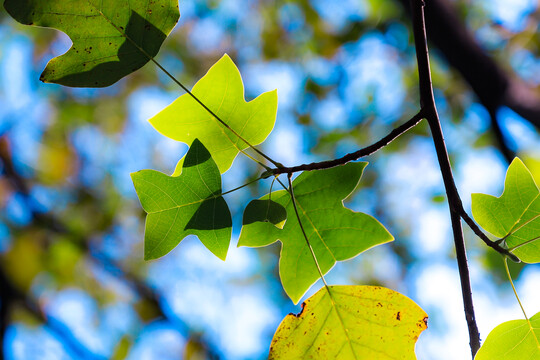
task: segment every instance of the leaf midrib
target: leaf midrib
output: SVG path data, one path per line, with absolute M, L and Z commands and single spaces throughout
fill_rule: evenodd
M 335 311 L 342 328 L 344 334 L 351 349 L 351 353 L 352 353 L 355 359 L 357 359 L 351 340 L 349 336 L 348 329 L 345 325 L 338 308 L 331 293 L 330 287 L 327 286 L 325 281 L 325 287 L 328 294 L 330 303 Z M 320 240 L 326 248 L 331 255 L 334 261 L 334 265 L 337 261 L 336 258 L 320 234 L 317 227 L 314 224 L 311 219 L 298 200 L 298 198 L 296 198 L 297 205 L 301 210 L 304 215 L 308 220 L 313 229 L 316 233 Z M 313 253 L 314 259 L 318 268 L 319 266 L 318 261 L 315 253 Z M 306 237 L 308 244 L 310 247 L 309 239 Z M 324 283 L 324 278 L 321 277 Z

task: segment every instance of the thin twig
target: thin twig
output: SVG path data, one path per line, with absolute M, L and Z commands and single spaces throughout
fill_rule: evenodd
M 470 216 L 461 208 L 460 215 L 466 223 L 477 236 L 488 246 L 492 248 L 501 254 L 507 256 L 513 261 L 518 263 L 522 261 L 515 255 L 510 252 L 509 250 L 502 247 L 496 242 L 489 239 L 487 235 L 483 232 Z
M 345 164 L 351 161 L 357 160 L 361 158 L 372 154 L 386 146 L 398 137 L 417 125 L 424 117 L 424 112 L 420 111 L 408 121 L 393 130 L 387 135 L 378 141 L 366 147 L 337 159 L 322 161 L 290 167 L 280 167 L 270 170 L 265 173 L 268 176 L 282 174 L 290 174 L 301 171 L 308 171 L 325 169 Z
M 475 317 L 466 251 L 459 209 L 463 208 L 454 180 L 434 99 L 432 85 L 424 15 L 424 0 L 410 0 L 413 23 L 413 28 L 419 76 L 420 100 L 422 109 L 426 111 L 425 115 L 432 133 L 435 148 L 448 200 L 455 247 L 466 319 L 468 327 L 471 351 L 473 359 L 480 346 L 480 337 Z

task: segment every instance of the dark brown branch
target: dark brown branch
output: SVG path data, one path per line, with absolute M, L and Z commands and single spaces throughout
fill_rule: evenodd
M 520 79 L 512 79 L 504 96 L 504 100 L 503 104 L 510 108 L 537 127 L 540 128 L 540 97 L 536 91 Z
M 473 359 L 480 346 L 480 338 L 475 317 L 466 251 L 459 210 L 463 208 L 454 180 L 434 99 L 431 78 L 424 14 L 424 2 L 420 0 L 410 0 L 413 23 L 413 28 L 419 76 L 420 98 L 421 107 L 426 111 L 426 118 L 430 127 L 439 164 L 448 200 L 455 247 L 464 305 L 465 315 L 468 327 L 471 351 Z
M 290 174 L 301 171 L 308 171 L 325 169 L 345 164 L 351 161 L 357 160 L 361 158 L 372 154 L 386 146 L 398 137 L 417 125 L 424 117 L 424 112 L 422 110 L 405 123 L 394 129 L 387 135 L 380 140 L 366 147 L 337 159 L 323 161 L 321 162 L 317 162 L 290 167 L 282 167 L 273 169 L 266 172 L 267 176 L 283 174 Z
M 500 151 L 504 157 L 507 163 L 510 164 L 516 155 L 513 150 L 509 148 L 501 128 L 498 122 L 496 111 L 490 111 L 489 112 L 491 124 L 491 128 L 495 137 L 498 147 Z
M 430 37 L 430 42 L 440 50 L 450 65 L 458 71 L 470 86 L 481 102 L 490 111 L 495 111 L 502 106 L 507 106 L 516 112 L 534 125 L 540 128 L 540 96 L 534 89 L 514 74 L 510 74 L 505 71 L 483 50 L 474 37 L 461 20 L 452 5 L 446 0 L 429 0 L 425 12 L 426 27 Z M 409 10 L 408 0 L 399 0 L 407 11 Z

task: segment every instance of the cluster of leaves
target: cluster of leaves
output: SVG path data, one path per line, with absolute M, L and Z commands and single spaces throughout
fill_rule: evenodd
M 270 358 L 299 358 L 317 356 L 328 358 L 370 358 L 384 354 L 388 357 L 414 358 L 414 345 L 419 335 L 427 326 L 427 315 L 411 300 L 389 289 L 366 286 L 327 286 L 324 277 L 337 262 L 352 258 L 375 246 L 392 241 L 393 237 L 379 221 L 366 214 L 352 211 L 343 206 L 343 202 L 357 187 L 367 163 L 350 162 L 340 166 L 302 173 L 292 181 L 292 173 L 288 173 L 288 187 L 277 175 L 273 178 L 284 189 L 268 193 L 245 206 L 239 246 L 259 247 L 269 245 L 279 240 L 282 244 L 279 271 L 284 289 L 294 303 L 298 302 L 318 279 L 323 279 L 324 287 L 306 301 L 302 313 L 285 317 L 274 337 L 270 352 Z M 147 212 L 144 259 L 155 259 L 167 254 L 188 235 L 196 235 L 207 248 L 220 259 L 225 260 L 232 235 L 232 219 L 224 196 L 235 190 L 223 191 L 220 176 L 231 167 L 234 159 L 241 153 L 256 162 L 265 170 L 257 180 L 273 176 L 268 162 L 277 168 L 282 166 L 254 147 L 266 139 L 274 127 L 277 111 L 277 91 L 270 91 L 249 102 L 244 101 L 244 89 L 239 71 L 229 56 L 224 55 L 190 91 L 173 78 L 186 92 L 149 121 L 163 135 L 188 144 L 190 148 L 171 176 L 152 170 L 144 170 L 131 175 L 143 209 Z M 6 0 L 5 8 L 20 23 L 57 28 L 68 34 L 74 43 L 67 53 L 51 61 L 41 76 L 41 80 L 70 86 L 95 87 L 107 86 L 152 61 L 169 75 L 153 58 L 179 18 L 178 7 L 174 0 L 132 1 L 126 4 L 88 0 L 47 2 Z M 540 260 L 540 204 L 538 188 L 525 166 L 517 159 L 511 165 L 507 174 L 505 192 L 498 198 L 481 194 L 473 194 L 473 214 L 478 223 L 524 262 L 534 263 Z M 502 353 L 504 359 L 516 359 L 524 353 L 540 354 L 538 314 L 532 317 L 503 324 L 491 332 L 476 359 L 491 359 Z
M 228 56 L 223 56 L 194 87 L 191 93 L 206 106 L 215 111 L 214 115 L 205 110 L 190 93 L 183 95 L 149 121 L 163 134 L 185 142 L 194 139 L 185 157 L 181 159 L 172 177 L 152 170 L 145 170 L 132 174 L 133 181 L 143 207 L 147 213 L 145 236 L 145 259 L 152 259 L 165 255 L 189 234 L 197 235 L 203 244 L 218 257 L 225 260 L 231 237 L 232 224 L 231 217 L 221 186 L 221 174 L 229 169 L 235 157 L 247 147 L 241 143 L 259 144 L 268 136 L 274 124 L 277 105 L 275 92 L 265 93 L 247 104 L 243 99 L 243 86 L 237 68 Z M 266 246 L 280 240 L 282 245 L 279 269 L 284 289 L 294 303 L 298 303 L 311 286 L 339 261 L 349 259 L 374 246 L 394 240 L 387 230 L 375 219 L 368 215 L 352 211 L 344 207 L 342 202 L 357 186 L 367 163 L 357 162 L 333 168 L 300 174 L 289 188 L 271 193 L 249 203 L 244 210 L 243 225 L 238 245 L 254 247 Z M 324 291 L 334 300 L 325 302 L 315 312 L 325 319 L 321 326 L 330 326 L 331 318 L 323 315 L 330 312 L 338 318 L 349 318 L 341 308 L 355 308 L 350 299 L 328 286 Z M 344 291 L 357 301 L 375 301 L 388 302 L 389 293 L 369 289 L 370 297 L 361 297 L 365 293 L 353 287 L 346 287 Z M 355 331 L 360 333 L 365 330 L 363 322 L 347 322 L 341 325 L 342 330 L 329 334 L 332 343 L 341 342 L 339 350 L 348 348 L 342 342 L 344 333 Z M 401 307 L 394 304 L 393 316 L 398 312 L 420 314 L 413 324 L 428 316 L 409 300 Z M 293 356 L 281 351 L 282 343 L 276 340 L 271 352 L 274 357 Z M 349 340 L 354 349 L 346 349 L 360 355 L 370 348 L 362 345 L 358 348 Z M 298 345 L 297 353 L 309 352 L 309 342 Z M 297 344 L 296 337 L 281 336 L 286 341 Z M 309 325 L 314 340 L 319 331 Z M 380 327 L 385 328 L 394 326 L 382 321 Z M 225 125 L 214 116 L 227 120 Z M 366 311 L 371 317 L 379 314 Z

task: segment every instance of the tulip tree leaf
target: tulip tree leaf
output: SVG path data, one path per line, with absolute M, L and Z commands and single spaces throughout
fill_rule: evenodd
M 157 54 L 161 45 L 179 19 L 178 0 L 123 0 L 109 1 L 87 0 L 6 0 L 4 6 L 11 16 L 23 24 L 54 28 L 67 34 L 73 42 L 72 47 L 64 54 L 51 60 L 39 78 L 43 81 L 76 87 L 103 87 L 108 86 L 145 65 L 149 60 Z
M 421 332 L 427 328 L 427 314 L 414 302 L 400 293 L 385 288 L 373 286 L 329 286 L 328 289 L 324 287 L 304 302 L 301 313 L 297 315 L 290 314 L 285 317 L 275 334 L 271 345 L 269 359 L 417 359 L 414 352 L 415 344 Z
M 349 259 L 376 245 L 392 241 L 393 237 L 377 220 L 366 214 L 355 212 L 344 207 L 342 202 L 356 187 L 367 163 L 350 163 L 336 168 L 301 173 L 293 182 L 294 191 L 301 220 L 322 272 L 327 273 L 337 261 Z M 287 220 L 282 230 L 270 222 L 260 221 L 243 224 L 238 245 L 256 247 L 270 245 L 279 239 L 282 243 L 282 248 L 279 267 L 280 275 L 284 289 L 296 304 L 319 277 L 318 270 L 300 227 L 288 192 L 282 190 L 272 193 L 271 199 L 285 208 L 287 212 Z M 267 194 L 263 199 L 269 199 Z
M 472 194 L 472 210 L 475 220 L 487 231 L 500 238 L 504 238 L 506 243 L 513 253 L 523 261 L 529 263 L 535 263 L 540 262 L 540 193 L 532 175 L 520 159 L 516 158 L 509 166 L 506 176 L 504 193 L 499 197 L 483 194 Z
M 273 129 L 277 112 L 277 90 L 266 92 L 249 102 L 244 101 L 244 88 L 240 74 L 236 66 L 228 55 L 224 55 L 218 62 L 211 67 L 207 74 L 196 83 L 191 92 L 229 126 L 252 145 L 256 145 L 262 143 Z M 175 140 L 190 144 L 196 138 L 200 139 L 205 145 L 222 173 L 228 170 L 240 150 L 247 149 L 247 145 L 208 112 L 187 93 L 178 98 L 149 121 L 160 133 Z M 177 166 L 176 175 L 181 171 L 182 159 Z
M 520 360 L 525 359 L 536 360 L 540 360 L 540 313 L 538 313 L 528 320 L 514 320 L 502 323 L 490 332 L 481 348 L 476 355 L 475 360 Z
M 232 221 L 230 212 L 226 203 L 221 194 L 221 176 L 217 167 L 209 153 L 200 141 L 196 139 L 191 146 L 185 158 L 182 175 L 174 177 L 152 170 L 143 170 L 131 174 L 134 185 L 142 206 L 148 214 L 146 219 L 144 256 L 146 260 L 158 258 L 170 252 L 182 239 L 191 234 L 196 235 L 209 250 L 222 260 L 226 258 L 232 231 Z
M 283 228 L 287 215 L 286 209 L 280 204 L 268 199 L 264 200 L 253 200 L 245 208 L 243 216 L 243 225 L 247 225 L 256 222 L 268 222 L 279 228 Z

